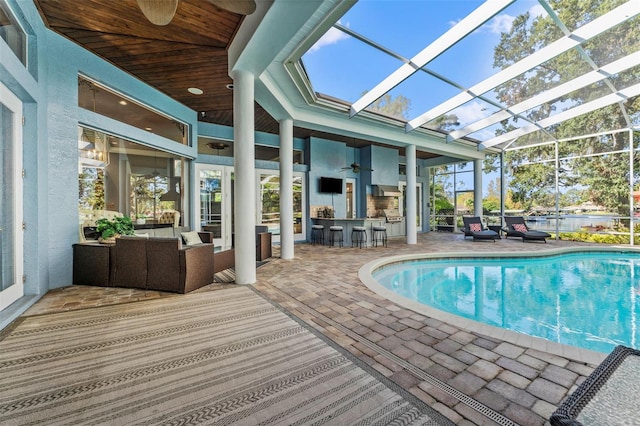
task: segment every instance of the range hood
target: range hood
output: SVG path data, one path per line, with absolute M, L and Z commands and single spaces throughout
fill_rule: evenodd
M 372 196 L 382 196 L 395 197 L 401 195 L 401 191 L 396 187 L 389 185 L 372 185 Z

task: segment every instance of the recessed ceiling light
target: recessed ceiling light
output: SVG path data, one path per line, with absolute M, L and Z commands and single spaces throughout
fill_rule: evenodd
M 125 100 L 121 100 L 120 99 L 119 104 L 125 106 L 123 105 L 127 105 L 127 102 Z
M 146 127 L 145 130 L 150 131 L 153 129 L 150 127 Z
M 204 93 L 202 89 L 194 87 L 190 87 L 189 89 L 188 87 L 188 92 L 195 95 L 201 95 Z
M 234 85 L 232 84 L 227 84 L 226 87 L 227 89 L 232 90 L 234 89 Z

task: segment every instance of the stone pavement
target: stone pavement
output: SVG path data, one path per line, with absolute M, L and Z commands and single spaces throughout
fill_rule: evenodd
M 430 318 L 399 306 L 375 294 L 359 281 L 357 274 L 360 267 L 369 261 L 380 257 L 408 253 L 464 252 L 525 252 L 580 245 L 584 244 L 551 240 L 547 244 L 511 239 L 494 242 L 465 240 L 461 234 L 429 233 L 419 235 L 418 244 L 409 246 L 401 239 L 390 240 L 388 248 L 340 248 L 302 244 L 295 246 L 295 260 L 276 260 L 258 269 L 256 289 L 433 407 L 456 423 L 462 425 L 478 424 L 485 425 L 501 424 L 544 425 L 557 406 L 594 370 L 595 366 L 498 340 Z
M 588 244 L 549 240 L 548 244 L 533 242 L 522 243 L 519 239 L 474 242 L 458 234 L 432 232 L 418 235 L 418 244 L 409 246 L 404 239 L 389 239 L 389 247 L 343 248 L 301 244 L 295 245 L 295 260 L 280 260 L 278 247 L 274 247 L 275 259 L 258 269 L 255 289 L 430 405 L 457 424 L 464 425 L 544 425 L 557 406 L 594 370 L 595 365 L 510 343 L 441 321 L 402 307 L 376 294 L 359 281 L 357 274 L 362 265 L 377 258 L 400 254 L 449 252 L 504 253 L 526 252 Z M 74 286 L 51 291 L 24 314 L 30 315 L 165 297 L 180 297 L 174 294 L 140 290 Z M 213 284 L 197 291 L 222 290 L 230 284 Z

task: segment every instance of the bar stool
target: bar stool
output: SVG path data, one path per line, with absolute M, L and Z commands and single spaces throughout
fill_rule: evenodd
M 319 243 L 324 246 L 324 226 L 322 225 L 312 225 L 312 232 L 311 237 L 312 241 L 312 245 L 316 245 L 314 244 Z
M 330 230 L 329 239 L 329 245 L 333 247 L 336 241 L 337 242 L 338 242 L 340 247 L 344 246 L 343 245 L 343 226 L 334 225 L 329 227 L 329 232 Z
M 387 247 L 387 236 L 386 227 L 382 226 L 373 226 L 373 233 L 372 237 L 374 246 L 377 246 L 378 242 L 381 242 L 384 247 Z
M 366 228 L 362 226 L 353 226 L 351 236 L 352 248 L 356 244 L 360 248 L 362 248 L 362 245 L 367 246 L 367 241 Z

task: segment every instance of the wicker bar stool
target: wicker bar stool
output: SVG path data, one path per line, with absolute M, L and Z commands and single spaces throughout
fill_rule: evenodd
M 387 247 L 387 236 L 386 227 L 382 226 L 373 226 L 373 233 L 372 237 L 373 241 L 372 241 L 374 246 L 377 246 L 379 241 L 384 247 Z
M 351 234 L 351 238 L 352 248 L 355 245 L 362 249 L 362 245 L 367 246 L 367 241 L 366 228 L 362 226 L 353 226 Z
M 311 237 L 312 241 L 312 245 L 319 243 L 320 245 L 324 245 L 324 226 L 322 225 L 312 225 L 312 232 Z
M 330 231 L 329 238 L 329 245 L 333 247 L 334 246 L 336 242 L 338 242 L 340 247 L 343 247 L 343 226 L 334 225 L 329 227 L 329 233 Z

